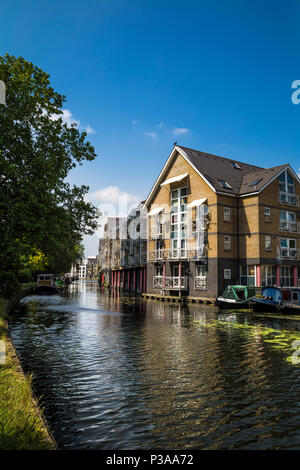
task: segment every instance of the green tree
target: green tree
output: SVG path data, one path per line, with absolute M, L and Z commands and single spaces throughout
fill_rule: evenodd
M 77 256 L 77 248 L 84 234 L 93 234 L 97 225 L 97 209 L 83 198 L 89 189 L 86 185 L 72 187 L 66 180 L 68 173 L 77 165 L 81 165 L 85 160 L 92 161 L 96 156 L 94 149 L 86 139 L 86 133 L 79 131 L 75 124 L 68 126 L 62 118 L 65 96 L 58 93 L 51 87 L 49 75 L 39 68 L 21 57 L 17 58 L 7 54 L 0 58 L 0 79 L 6 84 L 6 105 L 0 105 L 0 261 L 1 271 L 18 273 L 22 268 L 22 259 L 35 255 L 37 249 L 43 253 L 54 272 L 65 270 Z

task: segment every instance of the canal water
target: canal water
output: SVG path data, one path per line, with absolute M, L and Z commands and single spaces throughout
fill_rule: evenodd
M 297 353 L 293 346 L 294 340 L 300 340 L 300 318 L 266 314 L 256 316 L 248 311 L 223 314 L 214 306 L 194 304 L 184 306 L 173 303 L 127 297 L 103 290 L 94 282 L 80 282 L 70 285 L 68 292 L 60 296 L 29 297 L 23 300 L 10 324 L 10 331 L 25 372 L 33 372 L 36 395 L 41 397 L 46 416 L 60 449 L 107 449 L 111 450 L 158 449 L 300 449 L 300 365 L 294 364 Z

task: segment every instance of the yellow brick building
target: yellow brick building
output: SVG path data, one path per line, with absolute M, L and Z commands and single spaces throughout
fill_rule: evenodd
M 213 298 L 222 293 L 227 285 L 240 283 L 254 286 L 271 285 L 291 286 L 298 285 L 300 276 L 300 217 L 299 208 L 300 182 L 298 176 L 288 164 L 266 169 L 191 149 L 175 145 L 147 198 L 144 206 L 148 213 L 147 274 L 147 292 L 159 294 Z

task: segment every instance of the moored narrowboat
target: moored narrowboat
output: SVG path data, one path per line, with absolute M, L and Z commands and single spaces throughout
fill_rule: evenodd
M 58 292 L 58 289 L 55 280 L 55 276 L 52 274 L 38 274 L 37 279 L 37 285 L 34 290 L 36 294 L 46 294 L 46 295 L 50 294 L 54 294 Z
M 228 285 L 225 290 L 222 296 L 218 297 L 216 303 L 217 306 L 222 309 L 241 309 L 249 307 L 250 300 L 255 292 L 254 288 L 242 285 Z
M 276 287 L 263 287 L 262 290 L 262 295 L 252 297 L 250 301 L 250 305 L 255 312 L 259 311 L 264 312 L 270 312 L 279 311 L 282 305 L 282 292 L 280 288 Z
M 286 289 L 283 292 L 283 298 L 282 303 L 280 309 L 281 312 L 287 314 L 296 314 L 300 315 L 300 288 L 296 288 Z

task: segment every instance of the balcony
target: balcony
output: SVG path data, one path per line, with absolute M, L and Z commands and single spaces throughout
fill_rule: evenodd
M 294 193 L 285 192 L 283 191 L 279 191 L 279 203 L 281 203 L 294 206 L 295 207 L 299 207 L 299 196 Z
M 300 223 L 295 221 L 290 221 L 280 220 L 280 231 L 286 231 L 296 233 L 300 233 Z
M 161 248 L 163 249 L 153 250 L 148 252 L 148 261 L 150 262 L 168 260 L 197 260 L 206 258 L 207 254 L 205 248 L 201 249 L 189 249 L 183 248 L 173 249 L 169 249 Z
M 194 281 L 194 286 L 195 290 L 206 290 L 206 278 L 198 278 L 196 277 Z
M 163 276 L 153 277 L 153 288 L 157 289 L 176 290 L 187 290 L 188 288 L 188 278 L 185 276 L 179 277 L 175 276 L 171 277 L 167 277 L 163 278 Z
M 286 260 L 299 260 L 300 258 L 300 250 L 299 250 L 296 248 L 292 248 L 280 247 L 280 258 Z

